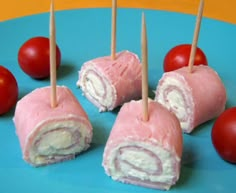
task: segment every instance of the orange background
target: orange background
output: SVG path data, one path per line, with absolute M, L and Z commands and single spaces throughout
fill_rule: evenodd
M 44 12 L 48 12 L 49 8 L 50 0 L 0 0 L 0 21 L 2 21 L 15 18 Z M 118 0 L 118 6 L 122 7 L 145 8 L 150 9 L 166 10 L 191 14 L 196 14 L 199 2 L 199 0 Z M 236 24 L 236 0 L 205 0 L 204 17 L 212 18 Z M 97 8 L 106 7 L 111 7 L 111 0 L 55 0 L 55 9 L 58 10 L 74 9 L 81 8 L 90 8 L 99 7 Z

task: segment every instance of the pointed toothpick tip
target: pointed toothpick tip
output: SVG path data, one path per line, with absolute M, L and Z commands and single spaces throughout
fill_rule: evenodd
M 191 48 L 190 56 L 189 61 L 188 68 L 189 66 L 189 72 L 192 73 L 193 71 L 194 62 L 196 53 L 197 46 L 198 40 L 200 29 L 203 12 L 204 6 L 204 0 L 200 0 L 198 11 L 196 22 L 194 33 L 193 40 Z

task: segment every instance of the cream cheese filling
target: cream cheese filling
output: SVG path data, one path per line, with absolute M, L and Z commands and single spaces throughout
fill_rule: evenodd
M 39 131 L 37 135 L 32 142 L 29 152 L 29 157 L 30 161 L 36 165 L 40 165 L 49 162 L 47 161 L 54 157 L 62 158 L 68 155 L 74 155 L 82 151 L 87 149 L 89 145 L 87 139 L 91 138 L 91 134 L 90 134 L 86 125 L 85 124 L 75 120 L 65 120 L 61 121 L 43 122 L 37 125 L 41 129 L 34 129 Z M 32 135 L 36 135 L 33 132 Z
M 102 111 L 106 110 L 110 107 L 112 107 L 115 100 L 114 97 L 116 96 L 112 93 L 115 93 L 115 89 L 113 85 L 111 85 L 109 81 L 96 70 L 97 69 L 92 66 L 94 65 L 89 65 L 91 66 L 88 66 L 83 70 L 79 81 L 79 85 L 84 93 L 85 96 L 87 96 L 93 100 L 90 102 L 94 102 L 96 106 L 101 106 L 105 109 L 101 109 Z
M 112 151 L 109 155 L 108 162 L 108 170 L 111 176 L 114 180 L 118 180 L 121 178 L 131 177 L 138 178 L 142 180 L 148 180 L 152 182 L 161 182 L 165 183 L 173 180 L 173 177 L 176 177 L 176 171 L 174 171 L 174 166 L 177 159 L 178 163 L 181 159 L 176 157 L 174 159 L 171 154 L 171 153 L 156 144 L 155 145 L 150 143 L 142 142 L 137 142 L 124 142 L 119 145 L 115 148 Z M 139 147 L 141 149 L 138 151 L 132 151 L 131 149 L 127 148 L 127 151 L 125 151 L 125 147 L 130 147 L 131 146 Z M 117 169 L 116 159 L 120 160 L 119 161 L 119 166 L 120 170 Z M 121 147 L 123 150 L 123 152 L 120 156 L 118 152 Z M 150 156 L 150 155 L 146 150 L 151 152 L 156 156 L 154 157 Z M 157 163 L 156 157 L 160 159 L 160 164 Z M 153 171 L 157 171 L 156 173 Z
M 158 169 L 157 164 L 156 166 L 156 161 L 148 154 L 144 152 L 130 149 L 128 149 L 121 154 L 120 159 L 120 160 L 124 161 L 127 160 L 131 160 L 135 159 L 136 161 L 131 163 L 134 165 L 134 166 L 143 170 L 154 172 Z M 127 168 L 124 168 L 124 172 L 126 169 Z M 145 161 L 148 160 L 149 160 L 149 162 Z
M 59 130 L 57 130 L 49 132 L 43 136 L 43 138 L 39 141 L 38 148 L 38 153 L 41 155 L 49 155 L 53 153 L 56 153 L 58 150 L 63 149 L 69 148 L 71 145 L 71 144 L 75 143 L 75 141 L 73 142 L 72 132 L 71 134 L 69 131 L 62 129 Z
M 180 120 L 181 128 L 189 128 L 191 123 L 189 122 L 192 120 L 188 116 L 192 114 L 190 105 L 193 103 L 189 102 L 193 99 L 192 98 L 189 93 L 191 92 L 187 90 L 186 89 L 181 81 L 173 77 L 169 77 L 165 79 L 164 79 L 161 85 L 159 86 L 158 87 L 158 91 L 159 95 L 157 96 L 155 100 L 163 105 L 168 109 L 175 113 L 179 120 Z M 170 90 L 171 86 L 178 88 L 179 89 L 171 89 Z M 183 97 L 184 95 L 186 98 L 185 100 Z

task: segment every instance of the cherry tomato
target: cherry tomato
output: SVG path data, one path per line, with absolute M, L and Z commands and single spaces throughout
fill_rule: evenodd
M 6 68 L 0 65 L 0 115 L 1 115 L 7 112 L 16 104 L 18 97 L 18 85 L 16 80 L 13 74 Z
M 43 37 L 35 37 L 26 41 L 20 48 L 18 54 L 18 62 L 23 71 L 30 76 L 37 79 L 41 79 L 49 77 L 50 73 L 50 59 L 49 55 L 50 51 L 49 42 L 49 38 Z M 61 61 L 61 55 L 60 50 L 58 46 L 56 46 L 56 65 L 57 69 L 60 65 Z
M 226 110 L 218 117 L 213 126 L 211 136 L 212 138 L 212 142 L 216 150 L 221 157 L 225 160 L 232 163 L 236 163 L 236 107 L 233 107 Z
M 164 71 L 165 72 L 172 71 L 185 66 L 188 66 L 190 56 L 191 48 L 191 44 L 182 44 L 172 48 L 166 55 L 164 59 L 164 65 L 163 63 Z M 207 59 L 206 56 L 203 51 L 199 48 L 197 48 L 195 58 L 194 65 L 198 65 L 202 64 L 204 65 L 208 65 Z

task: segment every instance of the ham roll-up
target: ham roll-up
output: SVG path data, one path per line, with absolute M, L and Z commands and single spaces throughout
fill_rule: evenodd
M 84 64 L 79 72 L 79 78 L 76 84 L 80 87 L 83 93 L 87 99 L 91 101 L 94 105 L 98 107 L 100 112 L 106 111 L 110 111 L 128 101 L 132 100 L 141 99 L 141 73 L 142 69 L 140 61 L 137 55 L 131 52 L 127 51 L 123 51 L 116 54 L 116 59 L 112 61 L 111 56 L 107 56 L 94 59 L 89 61 Z
M 19 100 L 16 106 L 15 113 L 13 120 L 15 124 L 16 130 L 20 143 L 24 160 L 34 166 L 38 166 L 50 164 L 74 158 L 79 152 L 86 150 L 89 146 L 92 139 L 92 127 L 87 115 L 80 104 L 72 93 L 67 87 L 61 86 L 57 86 L 57 93 L 58 105 L 54 108 L 51 107 L 50 102 L 50 87 L 45 87 L 36 89 Z
M 145 122 L 142 119 L 142 101 L 132 101 L 123 105 L 118 114 L 105 147 L 102 164 L 107 175 L 111 176 L 113 180 L 156 189 L 161 189 L 166 190 L 176 183 L 180 175 L 181 161 L 183 146 L 182 130 L 181 129 L 180 124 L 176 116 L 160 104 L 151 100 L 148 102 L 149 112 L 149 120 Z
M 194 66 L 191 74 L 187 66 L 173 71 L 164 73 L 157 86 L 155 100 L 163 105 L 172 112 L 174 112 L 179 119 L 183 132 L 188 133 L 192 132 L 194 128 L 203 123 L 216 117 L 224 111 L 227 97 L 226 94 L 226 90 L 223 83 L 218 75 L 213 69 L 208 66 L 202 65 L 198 66 Z

